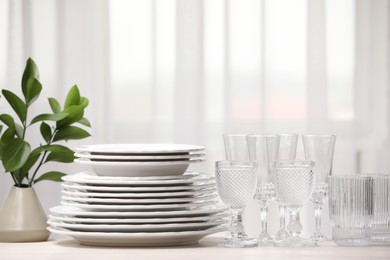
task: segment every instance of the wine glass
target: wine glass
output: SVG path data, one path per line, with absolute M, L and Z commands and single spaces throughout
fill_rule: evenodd
M 258 176 L 256 193 L 255 197 L 260 204 L 261 216 L 262 230 L 258 238 L 259 244 L 264 245 L 272 244 L 273 240 L 268 233 L 267 228 L 267 220 L 268 206 L 275 198 L 274 186 L 272 182 L 271 175 L 272 162 L 277 159 L 279 147 L 280 137 L 276 135 L 248 135 L 247 138 L 248 142 L 249 154 L 251 161 L 257 162 L 257 172 Z
M 300 221 L 299 213 L 302 206 L 309 200 L 314 188 L 315 178 L 312 170 L 314 165 L 314 161 L 276 161 L 274 164 L 274 169 L 273 180 L 275 187 L 275 193 L 280 202 L 286 206 L 290 213 L 290 222 L 287 228 L 291 235 L 284 240 L 274 242 L 274 246 L 315 246 L 316 242 L 312 240 L 306 240 L 300 236 L 303 227 Z
M 277 159 L 282 161 L 289 160 L 294 160 L 296 156 L 298 137 L 300 136 L 297 134 L 278 134 L 280 137 L 279 151 Z M 280 223 L 278 232 L 274 235 L 274 241 L 283 241 L 287 239 L 290 235 L 290 234 L 286 228 L 286 206 L 282 202 L 277 199 L 279 204 L 279 223 Z
M 336 138 L 336 135 L 303 135 L 302 138 L 303 140 L 305 156 L 306 160 L 311 160 L 315 162 L 315 167 L 314 165 L 313 171 L 316 175 L 315 187 L 311 199 L 314 204 L 315 222 L 315 230 L 313 234 L 310 238 L 316 241 L 330 240 L 323 233 L 321 229 L 321 220 L 323 204 L 328 194 L 328 177 L 331 175 L 332 169 L 333 156 Z
M 216 184 L 218 192 L 223 202 L 230 207 L 231 213 L 232 215 L 229 229 L 230 231 L 230 236 L 226 237 L 224 241 L 220 245 L 224 247 L 238 248 L 245 247 L 254 247 L 259 245 L 256 239 L 248 237 L 245 233 L 242 221 L 242 215 L 245 207 L 249 200 L 253 198 L 256 190 L 256 181 L 257 179 L 255 163 L 251 162 L 225 161 L 216 161 Z

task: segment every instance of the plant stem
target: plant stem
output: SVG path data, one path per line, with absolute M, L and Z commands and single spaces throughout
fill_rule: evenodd
M 14 173 L 10 173 L 11 176 L 16 186 L 19 186 L 19 184 L 13 174 Z

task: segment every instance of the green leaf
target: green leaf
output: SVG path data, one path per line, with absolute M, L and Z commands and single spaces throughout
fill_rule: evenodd
M 7 129 L 3 134 L 1 138 L 1 142 L 5 144 L 7 144 L 12 140 L 14 139 L 16 132 L 15 127 L 14 125 L 10 125 Z
M 23 177 L 26 177 L 29 171 L 35 164 L 39 158 L 41 154 L 39 153 L 35 154 L 31 153 L 30 154 L 27 160 L 23 166 L 21 167 L 20 172 Z
M 3 114 L 1 115 L 0 116 L 0 120 L 9 127 L 12 126 L 14 126 L 15 131 L 18 137 L 21 138 L 22 138 L 23 134 L 23 127 L 20 125 L 14 122 L 14 121 L 13 117 L 8 114 Z M 13 135 L 12 136 L 13 138 Z
M 66 98 L 64 107 L 65 111 L 68 107 L 75 105 L 79 105 L 80 103 L 80 95 L 79 90 L 77 86 L 78 85 L 74 85 L 69 91 Z
M 67 113 L 61 112 L 63 113 L 55 114 L 42 114 L 37 116 L 31 120 L 30 125 L 31 125 L 37 122 L 42 121 L 58 121 L 62 120 L 68 116 L 68 113 Z
M 35 78 L 29 78 L 27 82 L 27 88 L 25 96 L 27 106 L 31 105 L 39 96 L 41 92 L 42 88 L 42 86 L 40 82 Z
M 51 127 L 47 124 L 44 122 L 42 122 L 40 127 L 40 131 L 42 136 L 46 142 L 47 143 L 49 143 L 51 138 L 52 133 L 51 131 Z
M 65 127 L 61 127 L 55 135 L 53 139 L 53 141 L 68 140 L 74 140 L 83 139 L 90 136 L 90 135 L 88 132 L 81 128 L 74 126 L 63 126 Z
M 79 105 L 71 106 L 65 109 L 64 112 L 68 113 L 69 116 L 57 122 L 57 128 L 61 128 L 63 126 L 70 125 L 81 120 L 83 118 L 84 112 L 84 107 L 85 109 L 84 103 L 83 105 Z
M 0 161 L 2 159 L 2 155 L 4 150 L 5 145 L 1 140 L 0 143 Z
M 25 103 L 16 95 L 10 91 L 3 89 L 2 92 L 4 96 L 13 109 L 16 113 L 22 122 L 25 122 L 26 118 L 27 108 Z
M 38 147 L 34 149 L 31 153 L 33 155 L 39 154 L 45 151 L 56 152 L 60 152 L 70 150 L 68 147 L 61 145 L 45 145 Z M 73 151 L 72 152 L 73 154 Z
M 13 172 L 19 169 L 24 165 L 28 158 L 31 150 L 31 148 L 29 144 L 23 140 L 16 138 L 15 138 L 8 142 L 4 148 L 2 159 L 2 162 L 6 172 Z
M 90 127 L 91 127 L 91 125 L 88 119 L 84 117 L 82 119 L 77 122 L 85 126 Z
M 38 179 L 34 180 L 34 184 L 41 181 L 46 180 L 50 181 L 61 182 L 62 180 L 61 178 L 67 174 L 61 172 L 55 171 L 50 171 L 52 172 L 47 172 L 39 177 Z
M 63 151 L 52 151 L 47 157 L 45 161 L 45 163 L 51 161 L 61 162 L 65 163 L 69 163 L 73 162 L 75 158 L 74 153 L 73 151 L 66 147 L 65 147 L 61 150 Z
M 49 103 L 53 112 L 53 113 L 57 114 L 61 112 L 61 106 L 59 102 L 54 98 L 49 98 L 48 101 L 49 99 Z
M 25 98 L 27 98 L 27 94 L 28 90 L 27 91 L 28 80 L 31 78 L 35 78 L 39 80 L 39 71 L 36 64 L 35 63 L 31 58 L 29 58 L 26 63 L 25 69 L 22 77 L 22 81 L 21 83 L 22 87 L 22 91 Z

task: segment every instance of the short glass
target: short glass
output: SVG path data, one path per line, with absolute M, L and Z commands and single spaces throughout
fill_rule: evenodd
M 332 231 L 332 238 L 335 243 L 342 246 L 365 246 L 369 245 L 371 236 L 371 226 L 374 214 L 374 178 L 369 176 L 353 175 L 343 175 L 339 176 L 330 176 L 328 184 L 329 190 L 329 215 L 334 224 Z
M 257 179 L 256 168 L 256 164 L 253 162 L 227 161 L 216 161 L 216 186 L 221 199 L 228 207 L 229 205 L 232 215 L 229 229 L 231 234 L 224 240 L 220 246 L 233 248 L 250 247 L 258 246 L 257 239 L 249 238 L 245 233 L 242 218 L 243 211 L 249 200 L 253 199 L 256 189 Z
M 372 230 L 371 239 L 372 241 L 383 242 L 390 241 L 390 175 L 377 174 L 379 175 L 372 175 L 374 178 L 374 216 L 372 226 Z

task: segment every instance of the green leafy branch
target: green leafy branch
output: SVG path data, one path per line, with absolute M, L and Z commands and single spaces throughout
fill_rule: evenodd
M 28 121 L 28 114 L 30 106 L 38 99 L 42 89 L 42 85 L 39 81 L 39 71 L 34 61 L 29 57 L 24 71 L 21 84 L 23 99 L 12 92 L 8 90 L 3 89 L 2 94 L 17 116 L 18 122 L 10 114 L 0 114 L 0 120 L 6 128 L 0 139 L 0 159 L 6 171 L 9 172 L 16 186 L 20 187 L 25 186 L 31 187 L 34 184 L 43 180 L 61 181 L 61 177 L 66 173 L 55 171 L 49 171 L 37 177 L 37 174 L 43 165 L 49 162 L 54 162 L 71 163 L 74 159 L 74 152 L 67 147 L 57 143 L 63 141 L 83 139 L 91 136 L 88 132 L 80 126 L 91 127 L 90 122 L 84 116 L 84 112 L 89 103 L 87 98 L 81 96 L 78 88 L 75 84 L 67 94 L 63 108 L 55 98 L 48 99 L 52 112 L 38 115 L 34 117 L 31 121 Z M 40 122 L 40 134 L 45 142 L 33 150 L 30 145 L 25 139 L 26 133 L 29 128 Z M 4 126 L 0 126 L 0 132 Z

